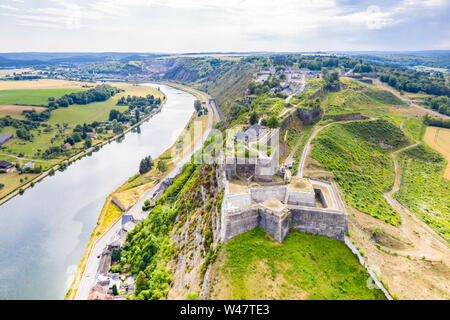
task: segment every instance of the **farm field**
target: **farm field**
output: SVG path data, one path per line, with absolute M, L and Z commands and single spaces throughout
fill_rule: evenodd
M 296 231 L 291 231 L 282 244 L 272 240 L 262 229 L 257 228 L 232 239 L 226 243 L 214 266 L 217 282 L 212 284 L 213 290 L 210 299 L 304 299 L 350 299 L 385 300 L 384 294 L 379 289 L 369 289 L 367 285 L 368 275 L 363 267 L 359 263 L 357 258 L 343 243 L 333 239 L 307 234 Z
M 22 105 L 0 105 L 0 117 L 3 117 L 8 115 L 14 118 L 19 119 L 25 119 L 25 116 L 22 115 L 22 111 L 27 110 L 34 110 L 39 113 L 47 109 L 45 108 L 47 107 L 28 106 Z
M 52 111 L 50 119 L 46 122 L 50 127 L 50 132 L 45 132 L 41 129 L 31 131 L 34 136 L 33 141 L 26 141 L 16 138 L 13 139 L 4 145 L 4 153 L 8 153 L 17 155 L 22 154 L 29 157 L 35 157 L 38 152 L 45 150 L 51 146 L 58 146 L 62 144 L 65 138 L 56 127 L 62 128 L 64 123 L 68 126 L 63 130 L 70 132 L 72 128 L 78 124 L 89 123 L 96 121 L 101 121 L 108 120 L 110 110 L 115 109 L 122 111 L 126 110 L 128 106 L 116 106 L 117 101 L 121 96 L 134 95 L 139 95 L 144 96 L 148 94 L 152 94 L 156 97 L 162 97 L 162 93 L 153 88 L 141 86 L 136 86 L 128 84 L 113 84 L 125 90 L 124 92 L 118 94 L 104 102 L 97 102 L 86 105 L 72 105 L 66 108 L 60 108 Z M 15 135 L 16 129 L 12 127 L 4 127 L 0 132 L 7 132 Z
M 63 160 L 65 156 L 61 155 L 54 159 L 50 160 L 42 160 L 42 153 L 50 147 L 58 147 L 62 145 L 66 138 L 66 132 L 71 132 L 73 128 L 78 124 L 90 123 L 94 121 L 101 121 L 108 120 L 110 110 L 115 109 L 122 111 L 126 110 L 129 106 L 116 106 L 117 101 L 120 97 L 130 95 L 143 96 L 150 94 L 162 98 L 163 94 L 156 89 L 149 87 L 115 83 L 114 85 L 121 88 L 125 91 L 103 102 L 98 102 L 85 105 L 72 105 L 67 108 L 60 108 L 52 111 L 50 119 L 42 124 L 46 125 L 30 131 L 33 137 L 30 141 L 17 138 L 16 133 L 17 129 L 11 126 L 1 128 L 1 133 L 10 133 L 14 135 L 14 138 L 1 146 L 0 154 L 0 159 L 15 163 L 19 163 L 22 165 L 32 159 L 38 165 L 42 165 L 44 171 L 52 165 L 50 164 Z M 11 172 L 0 175 L 0 183 L 4 184 L 4 187 L 0 189 L 0 196 L 4 196 L 18 187 L 27 182 L 24 175 L 20 175 L 16 172 Z M 0 116 L 4 116 L 9 115 L 16 118 L 23 119 L 21 115 L 21 111 L 34 109 L 39 112 L 46 108 L 41 107 L 6 105 L 0 105 Z M 43 97 L 47 100 L 47 94 L 53 94 L 56 92 L 69 92 L 80 91 L 85 89 L 77 88 L 68 89 L 64 88 L 59 88 L 55 89 L 19 90 L 22 92 L 35 91 L 39 91 Z M 82 142 L 74 144 L 74 149 L 67 151 L 70 156 L 71 156 L 82 150 L 83 146 Z M 68 81 L 61 82 L 56 82 L 57 85 L 69 86 Z M 113 133 L 106 132 L 99 137 L 110 137 Z M 34 83 L 31 81 L 16 81 L 20 84 L 27 83 Z M 36 174 L 29 174 L 30 180 L 38 175 Z M 94 144 L 100 141 L 93 139 Z M 48 85 L 48 81 L 43 81 Z M 39 80 L 37 83 L 42 84 Z
M 401 216 L 387 203 L 382 194 L 391 189 L 394 182 L 394 165 L 388 153 L 409 144 L 408 138 L 404 136 L 400 129 L 393 124 L 385 120 L 377 120 L 375 121 L 357 121 L 345 123 L 337 123 L 322 130 L 317 137 L 313 139 L 312 158 L 316 160 L 334 175 L 334 180 L 343 188 L 345 202 L 359 210 L 393 225 L 399 225 Z
M 47 79 L 40 79 L 38 80 L 31 80 L 15 81 L 11 80 L 7 81 L 0 81 L 0 90 L 22 90 L 45 89 L 75 89 L 90 88 L 94 87 L 99 84 L 87 82 L 69 81 L 70 80 Z
M 443 175 L 445 179 L 450 179 L 450 129 L 434 127 L 431 126 L 426 128 L 424 137 L 424 141 L 431 147 L 440 153 L 446 158 L 447 162 L 446 168 Z
M 128 109 L 128 106 L 117 106 L 117 100 L 124 96 L 130 95 L 145 96 L 148 94 L 152 94 L 153 96 L 162 98 L 163 94 L 157 90 L 150 87 L 119 83 L 110 83 L 110 85 L 126 90 L 115 95 L 106 101 L 91 103 L 87 105 L 72 105 L 66 108 L 60 108 L 53 111 L 48 123 L 52 125 L 67 123 L 70 126 L 74 126 L 78 124 L 89 123 L 96 121 L 103 121 L 108 120 L 109 113 L 113 108 L 122 112 Z
M 0 78 L 6 77 L 8 75 L 12 76 L 14 73 L 19 74 L 25 72 L 30 72 L 33 70 L 30 68 L 18 68 L 14 69 L 0 69 Z
M 32 89 L 10 90 L 0 90 L 0 105 L 25 105 L 44 106 L 48 106 L 48 97 L 54 97 L 56 100 L 66 94 L 83 91 L 86 89 L 77 89 L 59 88 L 57 89 Z

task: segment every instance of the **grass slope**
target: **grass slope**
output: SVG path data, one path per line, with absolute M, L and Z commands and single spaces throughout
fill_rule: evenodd
M 336 180 L 344 191 L 346 203 L 350 204 L 360 211 L 380 219 L 393 225 L 398 225 L 400 221 L 400 216 L 385 200 L 382 193 L 390 190 L 394 181 L 394 168 L 393 163 L 389 156 L 389 152 L 393 149 L 397 149 L 408 144 L 408 140 L 398 127 L 385 120 L 378 120 L 374 121 L 358 121 L 346 123 L 335 124 L 323 130 L 313 141 L 312 157 L 321 163 L 326 169 L 334 174 Z
M 333 239 L 292 231 L 281 245 L 270 239 L 262 229 L 257 228 L 253 230 L 238 236 L 227 242 L 224 248 L 224 256 L 218 271 L 218 282 L 214 287 L 213 298 L 228 299 L 385 299 L 381 290 L 369 289 L 367 285 L 368 275 L 357 259 L 343 243 Z
M 399 163 L 402 170 L 402 178 L 399 192 L 396 195 L 397 200 L 423 219 L 428 224 L 448 241 L 450 242 L 450 180 L 443 178 L 442 173 L 446 165 L 446 161 L 442 155 L 428 147 L 423 145 L 419 145 L 415 147 L 404 151 L 399 156 Z
M 42 89 L 20 90 L 0 90 L 0 105 L 29 105 L 44 106 L 48 105 L 48 98 L 51 97 L 59 98 L 65 94 L 76 92 L 85 91 L 85 89 L 78 89 L 60 88 L 55 89 Z

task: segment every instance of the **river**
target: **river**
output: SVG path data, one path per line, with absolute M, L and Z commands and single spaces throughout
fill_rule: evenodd
M 160 112 L 140 126 L 140 133 L 135 130 L 126 134 L 123 139 L 106 145 L 98 151 L 73 163 L 63 172 L 57 171 L 55 175 L 45 179 L 25 191 L 24 195 L 15 197 L 0 207 L 0 299 L 63 299 L 72 281 L 74 273 L 80 261 L 99 216 L 106 197 L 126 180 L 137 172 L 140 160 L 150 154 L 154 159 L 171 146 L 176 140 L 194 112 L 193 105 L 195 97 L 189 93 L 164 85 L 144 84 L 155 87 L 160 87 L 168 99 Z

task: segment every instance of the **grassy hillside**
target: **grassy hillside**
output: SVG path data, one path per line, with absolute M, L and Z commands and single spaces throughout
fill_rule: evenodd
M 410 136 L 413 140 L 418 141 L 422 140 L 426 127 L 423 122 L 422 119 L 416 118 L 408 118 L 410 119 L 405 119 L 403 126 L 404 131 Z
M 57 99 L 61 97 L 65 94 L 76 92 L 85 91 L 85 89 L 54 88 L 56 89 L 43 89 L 21 90 L 0 90 L 0 105 L 25 105 L 48 106 L 48 97 L 53 97 Z
M 372 86 L 368 86 L 359 82 L 342 78 L 342 80 L 346 85 L 345 89 L 335 92 L 328 93 L 328 99 L 326 107 L 326 115 L 329 117 L 338 116 L 347 114 L 360 113 L 376 117 L 381 117 L 400 123 L 401 118 L 392 113 L 390 108 L 393 106 L 400 106 L 404 107 L 408 106 L 404 102 L 388 91 L 377 89 Z
M 399 163 L 402 170 L 402 178 L 399 192 L 396 195 L 397 200 L 423 219 L 428 224 L 450 242 L 450 180 L 443 178 L 442 173 L 446 164 L 446 160 L 442 155 L 428 147 L 423 145 L 419 145 L 415 147 L 407 150 L 399 154 Z
M 323 130 L 313 141 L 312 157 L 317 160 L 329 171 L 333 173 L 336 181 L 343 189 L 346 202 L 361 211 L 396 226 L 400 223 L 400 218 L 397 212 L 384 200 L 382 193 L 390 190 L 394 181 L 394 167 L 388 152 L 409 144 L 408 140 L 398 127 L 385 120 L 376 121 L 358 121 L 333 125 Z
M 343 243 L 333 239 L 292 231 L 282 244 L 270 239 L 262 229 L 258 228 L 233 238 L 225 244 L 222 256 L 217 260 L 218 267 L 217 282 L 213 287 L 212 299 L 386 299 L 380 290 L 367 288 L 368 275 L 357 259 Z

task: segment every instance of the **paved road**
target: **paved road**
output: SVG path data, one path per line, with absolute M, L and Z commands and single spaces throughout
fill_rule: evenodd
M 305 75 L 302 75 L 301 86 L 299 90 L 295 92 L 288 96 L 285 100 L 285 102 L 289 102 L 292 98 L 294 96 L 301 93 L 305 90 L 306 86 Z
M 87 261 L 86 266 L 75 297 L 76 300 L 86 300 L 93 286 L 95 285 L 100 261 L 100 256 L 104 249 L 111 241 L 120 230 L 122 226 L 120 217 L 95 243 L 92 248 Z M 215 106 L 210 106 L 208 95 L 202 92 L 195 90 L 198 93 L 205 99 L 208 110 L 208 124 L 202 139 L 202 143 L 198 145 L 178 163 L 176 167 L 171 170 L 164 179 L 175 177 L 181 170 L 182 166 L 189 161 L 192 155 L 201 148 L 208 136 L 212 127 L 213 114 L 216 114 Z M 142 215 L 142 207 L 147 199 L 151 198 L 162 182 L 161 182 L 156 185 L 144 193 L 137 203 L 128 210 L 127 214 L 136 215 L 134 214 Z
M 303 177 L 303 169 L 307 154 L 309 149 L 310 143 L 315 136 L 323 129 L 334 123 L 330 123 L 322 127 L 316 128 L 312 134 L 307 141 L 303 149 L 302 155 L 298 166 L 297 176 L 299 177 Z
M 376 83 L 378 83 L 384 89 L 394 94 L 395 96 L 404 101 L 410 105 L 415 107 L 435 116 L 445 119 L 450 119 L 450 117 L 446 115 L 440 113 L 426 108 L 418 105 L 413 102 L 409 99 L 396 93 L 394 90 L 387 86 L 382 82 L 378 79 L 376 79 Z

